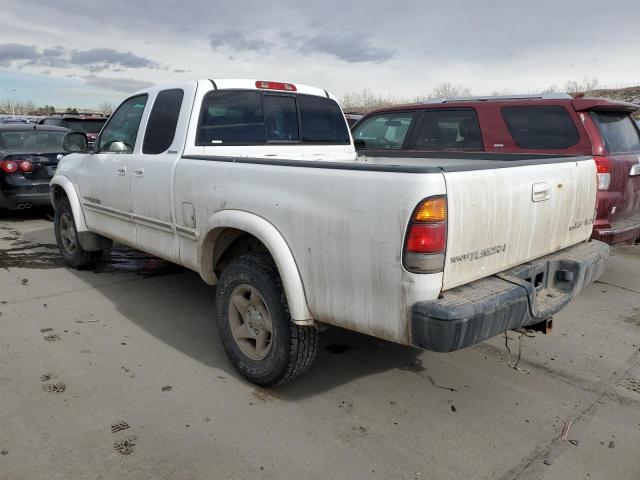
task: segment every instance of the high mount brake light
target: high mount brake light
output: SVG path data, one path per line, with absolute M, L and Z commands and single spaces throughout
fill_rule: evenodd
M 597 174 L 597 182 L 598 190 L 603 191 L 609 190 L 611 179 L 611 175 L 610 171 L 611 167 L 610 163 L 610 159 L 606 157 L 595 157 L 594 159 L 596 164 Z
M 298 90 L 295 85 L 287 83 L 267 81 L 256 81 L 255 84 L 256 88 L 263 89 L 276 90 L 289 91 L 294 92 Z
M 4 171 L 6 173 L 14 173 L 18 171 L 19 167 L 18 163 L 12 160 L 5 160 L 1 162 L 0 163 L 0 170 Z
M 415 273 L 434 273 L 441 272 L 444 267 L 444 254 L 446 247 L 447 225 L 447 208 L 446 197 L 440 196 L 426 199 L 419 204 L 414 211 L 407 232 L 403 262 L 406 269 Z

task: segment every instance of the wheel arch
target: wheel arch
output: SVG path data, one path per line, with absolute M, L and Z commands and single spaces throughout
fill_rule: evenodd
M 210 284 L 217 284 L 217 276 L 215 272 L 216 263 L 234 240 L 225 239 L 225 232 L 235 231 L 253 236 L 265 246 L 275 263 L 282 281 L 291 317 L 296 324 L 313 324 L 313 318 L 307 303 L 302 279 L 293 255 L 285 239 L 273 225 L 262 217 L 248 212 L 237 210 L 224 210 L 215 213 L 206 221 L 205 234 L 199 245 L 198 260 L 200 274 L 204 281 Z M 232 233 L 231 237 L 239 238 L 237 233 Z M 220 241 L 227 243 L 222 249 Z
M 68 199 L 73 213 L 76 230 L 79 232 L 88 232 L 79 197 L 73 184 L 67 177 L 60 175 L 55 175 L 50 184 L 50 192 L 49 192 L 51 203 L 55 208 L 56 203 L 64 194 Z

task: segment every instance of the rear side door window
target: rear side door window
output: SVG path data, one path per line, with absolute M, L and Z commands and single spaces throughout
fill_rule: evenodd
M 561 106 L 549 105 L 545 106 L 514 106 L 502 107 L 501 112 L 508 129 L 518 147 L 525 149 L 550 150 L 565 149 L 577 144 L 580 139 L 578 131 L 567 110 Z
M 472 109 L 450 109 L 448 110 L 425 110 L 420 126 L 416 130 L 412 147 L 416 149 L 443 150 L 483 150 L 483 142 L 476 112 Z
M 121 104 L 116 111 L 110 118 L 100 136 L 96 153 L 108 152 L 113 153 L 132 153 L 137 139 L 138 131 L 146 104 L 148 96 L 144 94 L 130 98 Z
M 403 145 L 410 127 L 416 115 L 416 111 L 405 111 L 401 112 L 393 112 L 374 115 L 361 122 L 356 128 L 353 133 L 354 140 L 357 148 L 372 149 L 401 149 Z
M 593 111 L 591 115 L 599 130 L 603 138 L 607 152 L 611 154 L 617 154 L 635 152 L 640 152 L 640 139 L 638 130 L 629 114 L 625 112 L 607 112 Z
M 181 107 L 184 95 L 184 91 L 180 89 L 171 89 L 159 92 L 154 102 L 147 124 L 142 150 L 143 154 L 159 154 L 166 151 L 172 144 L 174 139 Z

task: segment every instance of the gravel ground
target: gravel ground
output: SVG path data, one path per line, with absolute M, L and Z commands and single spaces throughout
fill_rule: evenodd
M 640 246 L 616 248 L 604 276 L 554 319 L 554 334 L 522 339 L 521 370 L 509 369 L 502 336 L 451 355 L 424 352 L 335 328 L 323 332 L 319 357 L 309 373 L 294 383 L 272 389 L 260 389 L 240 379 L 227 362 L 212 323 L 213 290 L 196 274 L 124 247 L 106 257 L 95 273 L 64 269 L 56 249 L 51 222 L 35 213 L 0 217 L 0 479 L 301 479 L 481 479 L 640 479 Z M 510 333 L 512 351 L 518 351 L 517 334 Z

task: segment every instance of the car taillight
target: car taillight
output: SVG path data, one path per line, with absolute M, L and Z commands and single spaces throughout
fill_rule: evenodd
M 19 167 L 18 163 L 12 160 L 5 160 L 1 162 L 0 163 L 0 169 L 6 173 L 14 173 L 18 171 Z
M 446 247 L 447 225 L 447 210 L 446 197 L 440 196 L 426 199 L 419 204 L 413 213 L 407 232 L 403 262 L 406 269 L 415 273 L 433 273 L 442 271 L 444 266 L 444 254 Z
M 429 254 L 436 253 L 441 253 L 444 251 L 446 236 L 446 224 L 439 224 L 429 225 L 415 224 L 410 227 L 406 248 L 408 253 L 425 253 Z
M 32 172 L 33 170 L 33 165 L 30 161 L 26 160 L 23 160 L 18 162 L 19 167 L 21 171 L 25 173 Z
M 597 186 L 599 191 L 605 191 L 609 189 L 611 180 L 610 165 L 610 159 L 606 157 L 594 157 L 596 165 L 597 171 Z
M 295 85 L 287 83 L 267 81 L 256 81 L 255 84 L 256 88 L 262 89 L 290 91 L 294 92 L 298 90 Z

